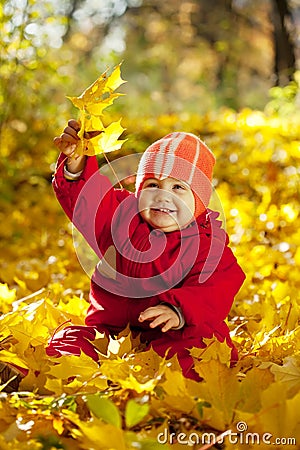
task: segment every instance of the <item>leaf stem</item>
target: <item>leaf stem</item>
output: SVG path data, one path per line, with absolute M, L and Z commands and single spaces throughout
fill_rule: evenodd
M 115 171 L 112 165 L 106 155 L 104 151 L 103 154 L 103 155 L 108 164 L 114 175 L 121 189 L 123 189 L 124 188 Z

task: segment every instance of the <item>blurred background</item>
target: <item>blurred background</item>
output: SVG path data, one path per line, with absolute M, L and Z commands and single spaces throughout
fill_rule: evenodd
M 1 130 L 8 128 L 27 135 L 29 129 L 42 123 L 43 131 L 49 127 L 54 128 L 72 111 L 64 95 L 78 95 L 109 66 L 113 66 L 123 60 L 122 73 L 127 82 L 122 91 L 128 95 L 118 102 L 117 108 L 122 109 L 129 115 L 173 113 L 185 111 L 201 114 L 220 107 L 263 109 L 270 100 L 278 97 L 281 93 L 271 88 L 290 86 L 285 94 L 291 100 L 296 94 L 297 81 L 295 77 L 300 56 L 300 0 L 170 0 L 163 2 L 158 0 L 88 0 L 2 0 L 0 7 L 1 33 L 1 69 L 0 112 Z

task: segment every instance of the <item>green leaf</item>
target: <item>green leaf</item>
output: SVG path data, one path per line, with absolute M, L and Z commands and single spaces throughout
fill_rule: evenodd
M 112 401 L 106 398 L 98 397 L 100 396 L 96 394 L 92 394 L 86 396 L 88 406 L 91 412 L 98 418 L 102 419 L 107 423 L 116 426 L 117 428 L 121 428 L 121 418 L 120 413 L 118 409 Z
M 143 420 L 146 415 L 148 414 L 149 410 L 149 405 L 147 404 L 140 404 L 135 401 L 135 400 L 132 399 L 127 402 L 125 410 L 125 421 L 127 428 L 130 428 L 136 425 Z

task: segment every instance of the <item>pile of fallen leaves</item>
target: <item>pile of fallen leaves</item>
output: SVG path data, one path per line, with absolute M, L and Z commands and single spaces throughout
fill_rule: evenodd
M 234 369 L 229 367 L 229 351 L 226 345 L 209 339 L 205 350 L 192 350 L 196 369 L 204 380 L 200 383 L 184 379 L 175 358 L 166 361 L 152 352 L 135 351 L 135 343 L 126 330 L 118 339 L 107 341 L 99 334 L 96 342 L 100 357 L 100 365 L 84 355 L 53 358 L 46 356 L 45 347 L 56 329 L 70 323 L 83 325 L 87 306 L 89 280 L 77 260 L 72 241 L 72 229 L 54 197 L 49 181 L 39 177 L 20 184 L 13 200 L 1 197 L 0 220 L 1 253 L 0 272 L 0 361 L 26 369 L 27 375 L 22 378 L 18 392 L 5 392 L 9 384 L 0 386 L 0 449 L 147 449 L 189 446 L 196 448 L 218 448 L 233 449 L 264 448 L 297 448 L 300 444 L 300 342 L 299 338 L 300 292 L 299 267 L 300 263 L 299 192 L 300 133 L 296 123 L 248 110 L 237 113 L 226 110 L 202 117 L 185 115 L 145 118 L 139 122 L 124 117 L 128 140 L 125 151 L 140 151 L 156 139 L 171 131 L 181 129 L 199 134 L 213 150 L 217 159 L 214 183 L 224 211 L 226 229 L 230 236 L 233 250 L 247 277 L 231 311 L 229 321 L 232 337 L 239 350 L 240 360 Z M 81 116 L 82 121 L 92 117 Z

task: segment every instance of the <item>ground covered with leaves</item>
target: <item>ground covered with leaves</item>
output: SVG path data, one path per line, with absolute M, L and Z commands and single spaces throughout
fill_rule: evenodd
M 300 448 L 300 341 L 299 337 L 300 289 L 299 267 L 300 263 L 299 191 L 300 131 L 296 120 L 285 120 L 248 110 L 239 113 L 224 110 L 204 117 L 186 115 L 145 118 L 139 122 L 124 118 L 128 138 L 123 153 L 139 152 L 156 139 L 171 131 L 181 129 L 199 134 L 213 150 L 217 159 L 214 182 L 224 213 L 224 225 L 231 239 L 231 246 L 247 277 L 231 311 L 229 321 L 232 337 L 239 350 L 240 359 L 235 368 L 229 368 L 229 353 L 227 347 L 215 341 L 207 341 L 207 349 L 193 351 L 196 369 L 204 379 L 200 384 L 183 378 L 175 358 L 165 361 L 152 352 L 134 352 L 132 338 L 126 332 L 115 341 L 110 341 L 108 355 L 103 353 L 104 343 L 99 335 L 97 342 L 100 354 L 101 366 L 84 355 L 56 359 L 46 356 L 45 347 L 57 327 L 65 323 L 84 324 L 90 280 L 79 264 L 73 247 L 72 229 L 54 197 L 51 186 L 50 158 L 48 154 L 49 168 L 45 172 L 34 169 L 35 163 L 26 165 L 26 155 L 19 171 L 8 166 L 3 179 L 0 212 L 1 228 L 0 296 L 1 302 L 0 333 L 0 361 L 27 369 L 28 373 L 21 381 L 18 391 L 7 392 L 8 384 L 0 386 L 0 449 L 113 449 L 206 448 L 240 449 L 257 448 Z M 222 436 L 214 446 L 214 436 Z M 50 156 L 56 155 L 52 147 Z

